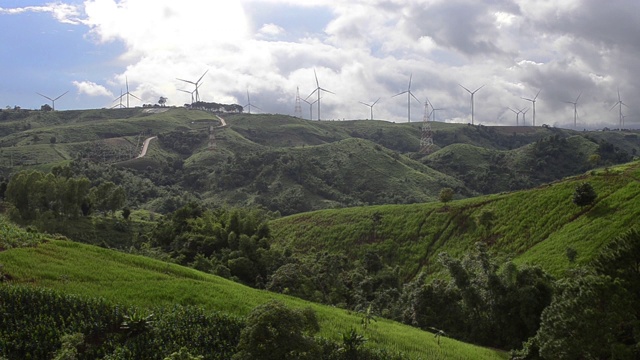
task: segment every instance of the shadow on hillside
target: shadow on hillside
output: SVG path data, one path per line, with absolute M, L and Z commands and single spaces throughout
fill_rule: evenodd
M 585 215 L 590 218 L 596 218 L 605 216 L 611 214 L 615 212 L 615 208 L 614 208 L 609 204 L 598 203 L 598 204 L 588 211 Z

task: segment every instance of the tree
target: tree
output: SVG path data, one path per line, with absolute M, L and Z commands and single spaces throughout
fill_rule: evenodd
M 561 285 L 562 290 L 547 309 L 543 312 L 541 326 L 536 337 L 539 344 L 540 356 L 545 359 L 591 359 L 634 358 L 617 356 L 612 353 L 623 350 L 623 345 L 620 340 L 620 332 L 625 330 L 619 325 L 626 320 L 634 319 L 633 308 L 628 300 L 628 292 L 621 284 L 607 276 L 597 275 L 587 275 L 572 279 Z
M 582 183 L 576 187 L 575 191 L 573 195 L 573 203 L 581 207 L 587 206 L 593 204 L 598 196 L 592 186 L 588 183 Z
M 158 101 L 158 104 L 163 107 L 164 107 L 168 99 L 165 97 L 161 96 Z
M 233 356 L 233 360 L 250 360 L 254 359 L 271 360 L 302 359 L 314 359 L 313 353 L 316 347 L 312 335 L 319 331 L 319 325 L 314 312 L 309 308 L 302 310 L 288 308 L 280 301 L 272 301 L 255 307 L 246 318 L 246 327 L 242 330 L 238 347 L 238 352 Z
M 454 194 L 454 190 L 450 188 L 442 188 L 439 194 L 439 200 L 446 205 L 447 203 L 453 199 Z
M 51 111 L 53 110 L 51 106 L 47 104 L 45 104 L 41 106 L 40 110 L 46 112 Z

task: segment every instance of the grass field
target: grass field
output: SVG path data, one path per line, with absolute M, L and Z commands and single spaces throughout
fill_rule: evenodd
M 518 263 L 538 264 L 555 276 L 562 276 L 567 269 L 589 262 L 603 245 L 635 225 L 634 220 L 640 216 L 640 163 L 635 162 L 630 164 L 579 176 L 529 190 L 454 201 L 445 206 L 437 202 L 408 205 L 389 205 L 320 211 L 290 216 L 272 221 L 271 226 L 277 246 L 288 247 L 297 252 L 306 253 L 312 249 L 344 253 L 355 259 L 360 258 L 369 248 L 377 251 L 392 266 L 399 265 L 406 277 L 411 278 L 423 269 L 431 272 L 439 270 L 437 255 L 444 251 L 455 257 L 465 254 L 478 241 L 488 244 L 491 251 L 503 259 L 512 259 Z M 589 182 L 599 195 L 594 206 L 580 208 L 571 202 L 575 187 L 582 182 Z M 483 212 L 490 212 L 494 217 L 489 227 L 480 224 L 478 219 Z M 575 262 L 570 262 L 566 254 L 569 247 L 577 251 Z
M 294 298 L 253 289 L 224 279 L 179 266 L 139 256 L 130 255 L 87 245 L 61 240 L 52 240 L 35 247 L 20 248 L 0 252 L 0 262 L 3 272 L 10 275 L 12 283 L 51 288 L 65 293 L 104 298 L 115 303 L 145 307 L 179 304 L 200 306 L 243 317 L 255 306 L 277 298 L 292 307 L 312 307 L 317 313 L 321 327 L 320 335 L 339 341 L 341 334 L 355 327 L 369 339 L 368 346 L 403 352 L 413 359 L 506 359 L 506 353 L 471 345 L 445 338 L 438 344 L 433 334 L 383 319 L 374 322 L 364 331 L 360 326 L 360 316 L 340 309 L 314 304 Z

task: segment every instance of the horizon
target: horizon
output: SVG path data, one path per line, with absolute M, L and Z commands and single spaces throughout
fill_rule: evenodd
M 536 107 L 536 126 L 546 125 L 577 130 L 619 126 L 618 90 L 622 99 L 626 128 L 640 128 L 640 105 L 629 100 L 640 97 L 640 88 L 633 80 L 640 69 L 635 60 L 640 53 L 640 41 L 633 35 L 640 30 L 640 3 L 632 0 L 618 1 L 603 8 L 596 0 L 552 1 L 508 0 L 504 2 L 417 0 L 400 4 L 377 1 L 341 1 L 315 0 L 299 4 L 286 0 L 238 0 L 212 4 L 196 0 L 185 0 L 179 4 L 166 0 L 158 1 L 151 7 L 142 0 L 73 0 L 58 2 L 8 0 L 0 8 L 0 49 L 11 56 L 0 58 L 0 107 L 38 108 L 64 92 L 70 92 L 56 101 L 55 110 L 105 108 L 117 106 L 117 97 L 128 90 L 143 101 L 132 99 L 132 106 L 157 103 L 160 96 L 168 97 L 167 105 L 181 106 L 189 102 L 193 85 L 177 79 L 195 82 L 204 73 L 199 90 L 202 101 L 248 105 L 247 93 L 251 97 L 252 112 L 294 115 L 297 86 L 302 99 L 307 99 L 318 86 L 335 94 L 323 92 L 321 103 L 322 119 L 369 119 L 370 108 L 364 105 L 381 98 L 373 109 L 375 117 L 394 122 L 407 122 L 407 102 L 403 95 L 411 78 L 411 91 L 422 104 L 427 99 L 438 109 L 438 121 L 454 123 L 471 123 L 470 95 L 460 86 L 473 90 L 482 87 L 475 95 L 475 124 L 514 126 L 516 118 L 507 108 L 531 108 L 530 100 L 539 92 Z M 421 122 L 425 107 L 412 100 L 410 122 Z M 573 102 L 579 93 L 577 129 L 573 127 Z M 302 104 L 302 118 L 308 118 L 307 106 Z M 530 127 L 533 117 L 529 110 L 526 125 Z M 313 107 L 314 120 L 319 108 Z

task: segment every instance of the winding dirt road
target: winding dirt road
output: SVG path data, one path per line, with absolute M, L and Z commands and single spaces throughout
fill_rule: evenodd
M 147 151 L 150 141 L 157 138 L 157 136 L 153 136 L 153 137 L 148 138 L 144 141 L 142 150 L 140 154 L 137 158 L 141 158 L 145 156 L 147 152 Z

